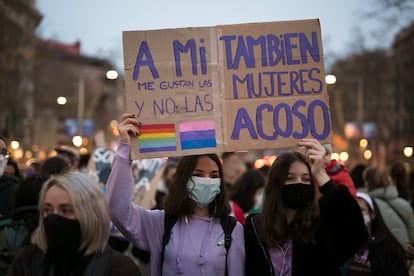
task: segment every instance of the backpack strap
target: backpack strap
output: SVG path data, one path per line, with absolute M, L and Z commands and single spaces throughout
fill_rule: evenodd
M 236 218 L 232 216 L 225 216 L 221 218 L 220 221 L 225 237 L 224 239 L 226 252 L 225 269 L 225 275 L 227 276 L 228 274 L 227 263 L 227 259 L 228 251 L 230 247 L 232 240 L 232 232 L 237 222 Z
M 237 221 L 235 217 L 231 216 L 225 216 L 220 219 L 220 223 L 222 227 L 223 231 L 225 235 L 225 247 L 227 251 L 230 247 L 232 240 L 232 232 L 235 226 Z
M 178 219 L 178 217 L 172 214 L 166 213 L 165 212 L 164 219 L 164 232 L 163 236 L 162 241 L 161 260 L 161 272 L 162 270 L 162 269 L 164 261 L 165 247 L 168 243 L 170 238 L 172 228 L 177 221 Z

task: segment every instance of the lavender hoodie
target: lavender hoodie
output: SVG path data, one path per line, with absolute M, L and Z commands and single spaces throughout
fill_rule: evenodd
M 186 275 L 190 276 L 199 275 L 225 275 L 225 259 L 224 234 L 218 218 L 201 217 L 193 216 L 186 218 L 180 218 L 171 230 L 171 237 L 165 249 L 165 258 L 162 273 L 160 257 L 162 246 L 162 238 L 164 230 L 164 211 L 156 210 L 146 210 L 131 202 L 134 184 L 131 166 L 130 155 L 131 146 L 121 142 L 114 158 L 110 175 L 106 185 L 106 198 L 110 209 L 111 219 L 124 236 L 137 247 L 151 252 L 151 275 Z M 244 266 L 245 256 L 243 227 L 238 222 L 232 233 L 232 243 L 228 253 L 228 276 L 234 276 L 244 275 Z

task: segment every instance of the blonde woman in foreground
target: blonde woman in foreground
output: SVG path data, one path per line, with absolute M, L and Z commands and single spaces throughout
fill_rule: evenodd
M 110 220 L 107 206 L 102 193 L 98 186 L 91 181 L 86 175 L 76 172 L 52 177 L 44 184 L 40 193 L 39 206 L 40 214 L 39 225 L 32 237 L 32 245 L 24 248 L 17 254 L 10 268 L 8 275 L 29 276 L 34 275 L 49 276 L 84 275 L 96 276 L 104 275 L 123 276 L 141 275 L 140 270 L 130 258 L 110 248 L 107 244 L 110 232 L 109 233 Z

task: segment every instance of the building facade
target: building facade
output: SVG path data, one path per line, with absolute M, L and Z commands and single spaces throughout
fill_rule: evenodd
M 350 154 L 349 163 L 350 167 L 358 163 L 371 163 L 381 166 L 386 166 L 397 160 L 413 163 L 413 157 L 405 157 L 402 150 L 407 146 L 414 146 L 414 54 L 412 50 L 414 46 L 414 23 L 412 25 L 404 29 L 396 36 L 393 45 L 390 49 L 365 51 L 353 54 L 341 60 L 336 61 L 332 67 L 332 73 L 337 76 L 337 82 L 333 85 L 328 85 L 328 91 L 330 99 L 330 106 L 334 137 L 334 143 L 338 151 L 346 151 Z M 359 145 L 360 139 L 367 139 L 369 145 L 364 149 Z M 366 150 L 370 150 L 372 154 L 371 158 L 367 159 L 363 155 Z
M 119 118 L 125 105 L 124 100 L 123 83 L 122 79 L 109 80 L 106 76 L 106 72 L 113 69 L 113 65 L 109 61 L 92 57 L 86 57 L 81 54 L 80 41 L 70 45 L 52 41 L 37 40 L 36 47 L 36 58 L 34 74 L 34 111 L 35 117 L 32 123 L 32 143 L 38 151 L 47 152 L 60 145 L 71 145 L 73 136 L 78 135 L 84 137 L 84 147 L 91 150 L 95 147 L 94 138 L 95 134 L 101 132 L 107 139 L 113 139 L 110 125 L 111 121 Z M 58 103 L 58 97 L 67 101 L 63 104 Z
M 393 130 L 392 135 L 395 139 L 392 144 L 390 149 L 393 155 L 405 159 L 402 152 L 402 149 L 407 146 L 414 147 L 414 50 L 414 22 L 399 32 L 394 41 L 391 49 L 392 53 L 393 78 L 394 80 L 393 90 L 395 91 L 395 99 L 393 108 L 394 112 L 392 119 Z M 411 157 L 411 164 L 414 165 L 414 164 Z
M 33 106 L 34 81 L 32 76 L 34 68 L 35 58 L 35 30 L 41 20 L 41 16 L 35 8 L 33 0 L 0 0 L 0 107 L 0 134 L 10 139 L 14 139 L 22 141 L 26 137 L 30 136 L 28 127 L 30 121 L 34 119 Z
M 123 79 L 108 80 L 105 75 L 107 71 L 115 67 L 107 60 L 81 55 L 81 43 L 65 44 L 54 41 L 46 41 L 36 38 L 35 31 L 42 18 L 41 14 L 37 11 L 33 0 L 0 0 L 0 134 L 10 140 L 17 140 L 20 144 L 20 148 L 13 150 L 13 156 L 19 161 L 24 161 L 33 157 L 45 158 L 58 145 L 70 145 L 73 135 L 80 135 L 84 137 L 84 145 L 86 149 L 92 150 L 94 146 L 94 135 L 101 132 L 107 140 L 114 139 L 110 122 L 115 119 L 119 119 L 124 109 Z M 66 97 L 67 103 L 61 106 L 57 102 L 58 97 Z

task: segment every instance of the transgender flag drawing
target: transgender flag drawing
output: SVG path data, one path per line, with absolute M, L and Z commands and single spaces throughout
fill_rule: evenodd
M 142 134 L 138 137 L 139 149 L 140 153 L 156 152 L 167 151 L 176 151 L 176 141 L 175 128 L 174 124 L 152 124 L 150 125 L 141 125 L 139 128 Z
M 216 148 L 215 128 L 215 124 L 214 120 L 207 120 L 205 121 L 196 121 L 181 123 L 179 125 L 180 138 L 181 142 L 181 146 L 182 150 L 198 149 L 207 148 Z

